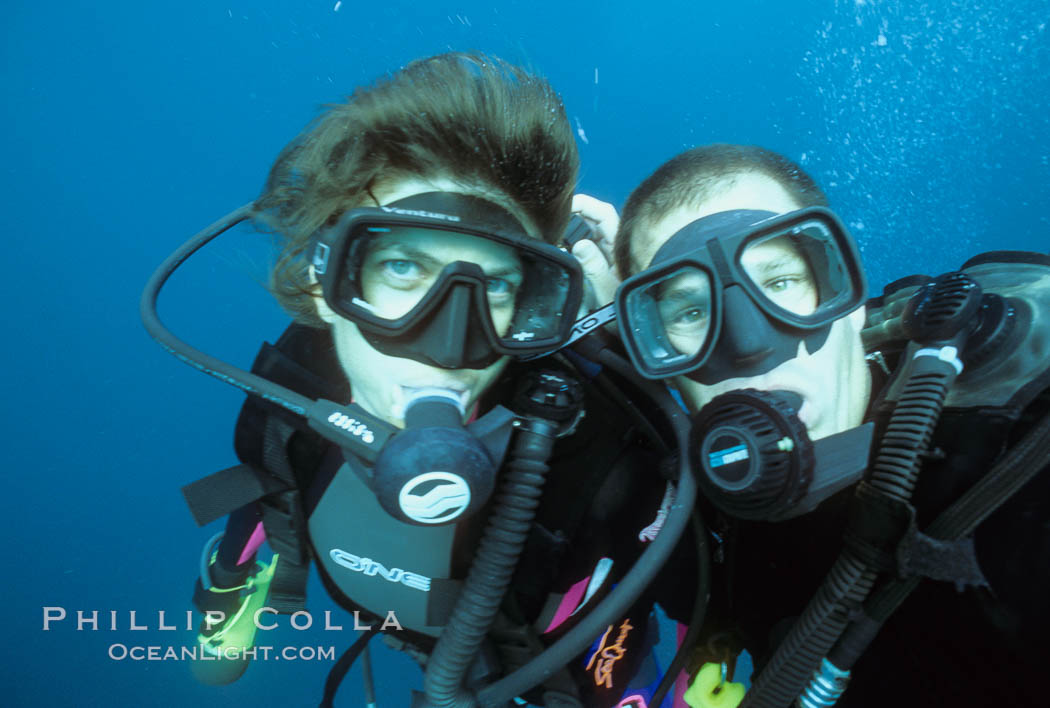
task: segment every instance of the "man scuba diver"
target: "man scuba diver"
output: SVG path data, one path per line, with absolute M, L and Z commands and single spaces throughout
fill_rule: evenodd
M 707 517 L 720 537 L 707 633 L 728 632 L 730 643 L 753 654 L 757 671 L 744 706 L 831 706 L 1044 704 L 1050 624 L 1050 339 L 1050 256 L 1000 251 L 973 258 L 956 273 L 900 279 L 868 303 L 856 247 L 815 183 L 799 167 L 781 156 L 754 146 L 711 145 L 693 149 L 664 163 L 627 200 L 614 248 L 622 283 L 615 296 L 620 331 L 635 367 L 648 378 L 672 381 L 694 416 L 688 455 L 705 498 L 718 510 Z M 714 705 L 717 688 L 690 696 L 691 705 Z M 701 639 L 691 669 L 715 658 Z
M 142 315 L 150 334 L 182 360 L 249 393 L 236 427 L 235 448 L 242 463 L 184 488 L 199 524 L 229 515 L 225 530 L 205 546 L 194 600 L 207 618 L 198 638 L 202 651 L 227 660 L 197 662 L 194 671 L 206 683 L 236 681 L 249 662 L 226 654 L 252 646 L 259 611 L 302 611 L 311 558 L 333 600 L 372 626 L 332 668 L 320 705 L 331 706 L 339 682 L 390 612 L 401 629 L 391 641 L 425 663 L 424 691 L 413 694 L 413 706 L 505 706 L 518 697 L 548 707 L 641 705 L 659 676 L 649 656 L 655 630 L 648 620 L 655 596 L 646 590 L 692 515 L 695 485 L 666 461 L 686 441 L 687 421 L 663 389 L 634 376 L 628 364 L 608 355 L 597 364 L 560 356 L 532 362 L 566 343 L 581 303 L 584 281 L 576 259 L 556 246 L 566 229 L 579 157 L 560 101 L 546 82 L 501 61 L 475 55 L 451 54 L 421 60 L 327 111 L 279 155 L 260 198 L 192 238 L 159 268 L 143 294 Z M 296 321 L 274 345 L 264 344 L 249 374 L 175 339 L 156 316 L 158 290 L 178 265 L 210 240 L 245 218 L 264 224 L 284 240 L 270 288 Z M 275 550 L 272 564 L 255 560 L 263 538 Z M 671 596 L 667 611 L 682 616 Z

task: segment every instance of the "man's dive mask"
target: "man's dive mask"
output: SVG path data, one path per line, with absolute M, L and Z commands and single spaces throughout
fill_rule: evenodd
M 318 235 L 310 258 L 329 308 L 357 325 L 368 342 L 381 353 L 448 369 L 483 369 L 505 355 L 521 357 L 543 354 L 561 347 L 568 338 L 582 298 L 582 272 L 576 260 L 566 252 L 527 235 L 517 221 L 501 207 L 477 197 L 453 193 L 433 192 L 412 196 L 381 207 L 352 209 L 335 226 Z
M 866 284 L 855 244 L 834 214 L 825 208 L 813 207 L 778 216 L 766 211 L 733 210 L 702 217 L 679 230 L 656 252 L 648 269 L 625 280 L 616 294 L 616 308 L 625 345 L 637 371 L 654 380 L 683 374 L 707 386 L 731 378 L 758 376 L 797 356 L 800 341 L 811 354 L 824 345 L 833 322 L 861 306 L 866 300 Z

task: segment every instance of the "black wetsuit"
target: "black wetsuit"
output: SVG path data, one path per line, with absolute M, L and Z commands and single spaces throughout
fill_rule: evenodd
M 509 592 L 502 605 L 502 616 L 513 625 L 526 625 L 541 647 L 559 638 L 592 609 L 630 567 L 645 546 L 638 533 L 655 521 L 667 488 L 659 451 L 639 430 L 636 420 L 623 409 L 625 382 L 610 377 L 602 384 L 584 379 L 585 414 L 574 433 L 556 442 L 538 512 Z M 604 646 L 618 645 L 613 662 L 584 654 L 547 685 L 564 691 L 567 680 L 585 705 L 603 708 L 616 705 L 650 653 L 655 627 L 648 627 L 655 596 L 649 591 L 613 627 Z M 219 547 L 218 576 L 235 578 L 253 567 L 249 561 L 234 567 L 260 517 L 253 504 L 230 515 L 226 535 Z M 329 446 L 316 470 L 302 470 L 305 516 L 310 521 L 340 474 L 346 474 L 341 451 Z M 466 576 L 481 522 L 460 524 L 451 563 L 453 579 Z M 663 605 L 672 618 L 685 620 L 692 597 L 695 574 L 684 583 L 664 583 Z M 480 404 L 479 413 L 495 403 L 511 400 L 516 379 L 526 365 L 512 366 Z M 330 596 L 348 611 L 366 609 L 345 592 L 320 561 L 316 564 Z M 327 360 L 327 375 L 339 379 L 330 350 L 325 354 L 327 333 L 316 331 L 309 335 L 319 339 L 310 345 L 315 370 L 318 360 Z M 408 630 L 395 635 L 426 653 L 434 638 Z M 607 570 L 612 568 L 585 603 L 580 600 L 588 579 Z M 505 671 L 514 668 L 515 658 L 497 646 Z M 309 539 L 315 560 L 331 551 Z M 542 706 L 542 688 L 524 696 Z M 344 380 L 335 380 L 332 388 L 348 394 Z M 577 614 L 566 616 L 575 605 L 583 605 Z M 551 368 L 548 361 L 527 366 Z M 673 568 L 689 566 L 689 561 L 679 561 Z M 371 581 L 381 585 L 387 581 L 375 576 Z M 687 554 L 688 543 L 675 553 Z M 515 657 L 522 663 L 532 656 Z M 641 415 L 655 420 L 645 409 Z M 346 499 L 344 508 L 355 502 Z
M 958 589 L 952 584 L 925 579 L 884 626 L 855 667 L 847 690 L 837 706 L 936 706 L 1047 705 L 1050 701 L 1044 673 L 1050 665 L 1050 469 L 1045 469 L 976 528 L 975 541 L 977 560 L 989 586 Z M 729 606 L 721 611 L 734 618 L 760 669 L 810 599 L 841 551 L 846 509 L 851 491 L 847 489 L 806 516 L 778 523 L 734 522 L 730 550 L 732 565 L 727 575 Z M 1029 405 L 1016 424 L 985 410 L 971 409 L 944 412 L 930 448 L 946 456 L 924 463 L 913 499 L 920 529 L 976 482 L 1035 421 L 1050 412 L 1050 391 L 1045 391 Z

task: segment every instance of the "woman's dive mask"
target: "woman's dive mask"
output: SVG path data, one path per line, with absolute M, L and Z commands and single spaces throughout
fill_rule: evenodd
M 527 235 L 511 214 L 489 201 L 464 194 L 433 192 L 411 196 L 384 206 L 349 210 L 334 227 L 318 234 L 310 259 L 329 308 L 357 325 L 365 338 L 377 351 L 447 369 L 484 369 L 503 355 L 521 358 L 552 352 L 567 341 L 582 299 L 584 277 L 577 261 L 564 251 Z

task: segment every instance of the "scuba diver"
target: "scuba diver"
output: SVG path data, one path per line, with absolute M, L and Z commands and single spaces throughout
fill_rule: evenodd
M 690 705 L 831 706 L 1046 704 L 1042 673 L 1050 659 L 1050 473 L 1050 255 L 1005 251 L 983 254 L 941 277 L 915 276 L 889 284 L 881 296 L 869 301 L 857 248 L 814 181 L 795 163 L 763 148 L 718 144 L 694 148 L 669 160 L 636 188 L 625 204 L 614 247 L 621 283 L 614 297 L 620 332 L 635 368 L 648 379 L 664 379 L 680 393 L 693 417 L 688 456 L 717 542 L 708 621 L 686 668 L 697 680 L 687 697 Z M 730 681 L 707 673 L 727 647 L 752 654 L 756 671 L 748 692 Z M 728 686 L 737 690 L 732 700 L 716 701 Z
M 691 599 L 676 582 L 659 598 L 653 581 L 690 521 L 699 529 L 693 480 L 672 452 L 685 444 L 689 421 L 663 388 L 635 375 L 627 362 L 607 353 L 594 362 L 569 353 L 545 357 L 568 341 L 585 291 L 580 265 L 563 247 L 579 161 L 572 132 L 560 101 L 546 82 L 500 60 L 472 54 L 448 54 L 420 60 L 326 111 L 279 154 L 260 198 L 196 235 L 160 266 L 143 293 L 142 316 L 149 332 L 176 357 L 249 393 L 235 428 L 236 465 L 183 488 L 200 525 L 228 516 L 225 528 L 205 545 L 193 601 L 206 615 L 198 639 L 202 653 L 225 660 L 195 662 L 194 671 L 204 683 L 228 684 L 247 670 L 260 612 L 302 612 L 311 560 L 334 601 L 370 626 L 331 669 L 320 705 L 330 707 L 341 679 L 377 632 L 424 667 L 423 691 L 412 695 L 412 706 L 504 706 L 520 700 L 543 706 L 643 706 L 661 678 L 651 650 L 658 637 L 649 613 L 658 599 L 673 618 L 688 616 Z M 264 344 L 248 373 L 181 342 L 159 322 L 155 305 L 161 287 L 178 265 L 213 238 L 245 219 L 264 226 L 281 238 L 282 250 L 271 274 L 271 291 L 295 320 L 274 345 Z M 269 564 L 256 558 L 264 539 L 276 553 Z

